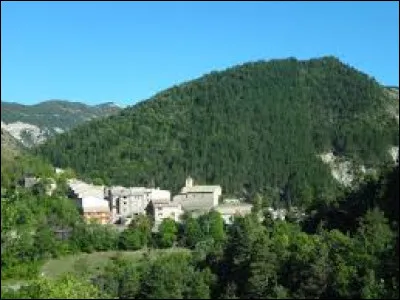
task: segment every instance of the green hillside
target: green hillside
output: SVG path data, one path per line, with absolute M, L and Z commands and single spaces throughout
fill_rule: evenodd
M 179 85 L 160 93 L 149 99 L 105 119 L 92 121 L 48 141 L 36 150 L 58 167 L 71 167 L 84 176 L 103 179 L 106 183 L 128 185 L 154 184 L 177 191 L 182 185 L 186 176 L 190 174 L 200 183 L 220 183 L 226 193 L 251 195 L 257 192 L 269 195 L 273 199 L 277 199 L 280 191 L 283 200 L 294 202 L 309 202 L 315 199 L 328 198 L 334 194 L 337 184 L 331 176 L 329 167 L 322 162 L 318 155 L 329 151 L 367 167 L 376 166 L 389 159 L 387 150 L 390 145 L 398 145 L 398 123 L 388 111 L 388 105 L 394 101 L 375 80 L 332 57 L 326 57 L 305 61 L 290 59 L 253 62 L 234 67 L 221 72 L 213 72 L 196 80 Z

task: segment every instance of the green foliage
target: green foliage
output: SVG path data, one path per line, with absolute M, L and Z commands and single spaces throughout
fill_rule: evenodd
M 139 292 L 142 276 L 146 267 L 141 266 L 143 265 L 133 265 L 129 260 L 119 257 L 115 257 L 106 267 L 103 273 L 98 276 L 94 278 L 93 282 L 100 290 L 109 295 L 113 295 L 119 298 L 126 299 L 134 299 Z
M 159 226 L 157 236 L 157 242 L 159 246 L 159 247 L 164 248 L 172 247 L 176 241 L 177 240 L 177 236 L 178 230 L 177 225 L 174 220 L 170 219 L 171 218 L 167 218 L 163 220 Z
M 203 233 L 204 233 L 205 238 L 211 238 L 216 244 L 221 245 L 224 241 L 226 237 L 225 235 L 224 226 L 224 222 L 219 212 L 213 210 L 206 214 L 205 214 L 199 217 L 199 223 Z
M 175 192 L 179 190 L 187 174 L 191 174 L 200 182 L 221 184 L 227 194 L 242 195 L 244 191 L 247 198 L 251 199 L 255 193 L 265 194 L 285 205 L 307 205 L 321 199 L 327 202 L 335 198 L 337 186 L 327 167 L 317 155 L 331 150 L 347 159 L 361 162 L 368 166 L 374 166 L 388 156 L 386 149 L 391 145 L 398 145 L 399 124 L 387 113 L 387 106 L 394 101 L 379 84 L 367 76 L 331 57 L 303 61 L 289 59 L 250 63 L 228 69 L 222 72 L 213 72 L 196 80 L 172 88 L 106 119 L 93 121 L 52 139 L 38 148 L 38 152 L 58 166 L 71 167 L 84 176 L 106 180 L 111 184 L 132 185 L 149 185 L 153 182 Z M 280 200 L 277 196 L 281 190 L 286 192 Z
M 50 227 L 46 223 L 38 227 L 33 238 L 34 239 L 33 244 L 34 254 L 34 258 L 38 260 L 52 258 L 57 256 L 57 242 L 54 234 Z
M 277 260 L 276 253 L 270 251 L 270 242 L 266 234 L 260 234 L 256 239 L 251 255 L 248 267 L 249 278 L 248 279 L 245 293 L 249 299 L 264 299 L 270 296 L 276 284 L 277 278 L 277 269 L 278 265 L 276 264 Z
M 151 221 L 149 217 L 140 215 L 135 218 L 126 230 L 120 235 L 118 245 L 119 248 L 125 250 L 137 250 L 149 245 L 151 241 L 151 232 L 152 226 Z
M 70 275 L 67 275 L 55 281 L 43 278 L 38 279 L 27 286 L 23 286 L 19 291 L 14 293 L 19 296 L 16 298 L 33 299 L 87 299 L 100 298 L 107 295 L 102 295 L 96 287 L 83 278 L 77 278 Z
M 143 299 L 209 299 L 209 287 L 212 280 L 211 275 L 208 271 L 196 271 L 190 262 L 189 257 L 182 254 L 171 254 L 160 257 L 153 262 L 144 274 L 141 287 L 138 298 Z
M 373 255 L 377 255 L 381 254 L 389 248 L 394 246 L 394 234 L 391 230 L 387 219 L 381 211 L 377 208 L 370 211 L 367 211 L 366 215 L 363 217 L 358 228 L 358 236 L 362 244 L 362 248 L 368 253 Z
M 48 178 L 54 176 L 54 169 L 47 162 L 40 158 L 30 154 L 24 152 L 15 156 L 9 157 L 3 157 L 3 145 L 2 148 L 1 171 L 1 186 L 4 188 L 15 188 L 19 183 L 25 176 L 31 176 L 43 178 Z
M 185 239 L 184 244 L 189 248 L 193 249 L 196 245 L 198 243 L 203 240 L 204 236 L 204 234 L 198 221 L 198 219 L 190 217 L 185 220 L 184 225 L 184 231 L 183 235 Z
M 69 253 L 72 247 L 55 235 L 57 230 L 68 230 L 81 223 L 81 219 L 78 211 L 74 203 L 70 200 L 63 197 L 56 197 L 33 193 L 32 191 L 17 188 L 14 190 L 8 190 L 6 198 L 2 198 L 1 220 L 2 232 L 1 244 L 2 250 L 1 263 L 2 279 L 6 279 L 11 277 L 20 278 L 31 278 L 36 276 L 41 263 L 45 259 Z
M 399 280 L 398 265 L 398 216 L 390 215 L 392 220 L 388 220 L 384 213 L 377 206 L 386 207 L 390 197 L 398 194 L 388 190 L 396 180 L 394 176 L 398 177 L 397 166 L 391 170 L 384 171 L 381 177 L 376 179 L 375 186 L 370 181 L 368 191 L 372 193 L 364 206 L 359 204 L 358 212 L 353 203 L 349 206 L 340 209 L 350 208 L 345 211 L 332 211 L 329 219 L 312 234 L 303 232 L 299 224 L 280 221 L 269 221 L 262 227 L 253 217 L 237 218 L 228 233 L 228 240 L 224 253 L 224 259 L 220 261 L 215 269 L 219 277 L 218 295 L 230 298 L 257 298 L 261 299 L 302 298 L 342 299 L 347 298 L 398 298 L 398 286 L 395 282 Z M 338 226 L 343 232 L 335 228 L 338 223 L 335 218 L 340 218 L 343 214 L 362 217 L 352 223 L 346 223 Z M 364 185 L 360 189 L 351 193 L 351 199 L 361 199 L 366 194 Z M 368 203 L 372 204 L 374 208 L 369 209 Z
M 81 224 L 73 228 L 70 240 L 72 247 L 77 250 L 89 253 L 95 251 L 104 251 L 113 250 L 117 249 L 119 236 L 117 231 L 113 228 L 105 225 L 95 224 Z

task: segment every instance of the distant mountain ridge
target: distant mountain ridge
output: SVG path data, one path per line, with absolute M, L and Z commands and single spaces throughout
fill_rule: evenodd
M 32 105 L 25 105 L 13 102 L 2 101 L 1 106 L 1 128 L 9 132 L 15 138 L 20 141 L 25 146 L 30 147 L 43 142 L 48 138 L 58 133 L 64 132 L 71 129 L 76 126 L 83 123 L 96 118 L 108 116 L 116 113 L 122 109 L 112 102 L 103 103 L 98 105 L 88 105 L 78 102 L 74 102 L 62 100 L 49 100 Z

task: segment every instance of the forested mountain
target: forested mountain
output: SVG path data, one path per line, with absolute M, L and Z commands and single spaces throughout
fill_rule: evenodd
M 183 184 L 185 176 L 191 174 L 199 183 L 217 183 L 222 185 L 226 193 L 252 195 L 257 192 L 266 195 L 275 200 L 285 200 L 287 204 L 310 203 L 317 199 L 328 200 L 334 196 L 339 184 L 331 176 L 329 167 L 321 161 L 320 154 L 332 152 L 340 159 L 345 159 L 366 167 L 376 167 L 389 159 L 388 148 L 399 144 L 399 127 L 391 107 L 396 100 L 372 78 L 341 62 L 332 56 L 304 61 L 290 59 L 253 62 L 230 68 L 221 72 L 213 72 L 196 80 L 173 87 L 105 119 L 92 121 L 51 139 L 36 150 L 58 167 L 70 167 L 87 177 L 103 179 L 107 184 L 140 185 L 153 183 L 176 192 Z
M 117 112 L 121 109 L 113 103 L 106 103 L 92 106 L 77 102 L 72 102 L 60 100 L 51 100 L 32 105 L 24 105 L 16 103 L 2 101 L 1 106 L 1 113 L 2 129 L 6 130 L 13 136 L 20 141 L 26 146 L 31 146 L 44 141 L 48 137 L 67 130 L 77 125 L 95 118 L 106 116 Z

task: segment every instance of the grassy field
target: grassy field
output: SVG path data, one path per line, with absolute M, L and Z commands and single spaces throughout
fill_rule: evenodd
M 42 267 L 39 276 L 43 276 L 48 278 L 55 279 L 67 273 L 72 273 L 78 276 L 84 272 L 94 275 L 100 273 L 110 260 L 113 257 L 118 254 L 125 258 L 129 259 L 133 264 L 139 262 L 141 258 L 143 258 L 146 253 L 149 253 L 147 259 L 150 260 L 158 257 L 161 255 L 171 253 L 189 253 L 190 250 L 183 248 L 170 248 L 168 249 L 156 249 L 132 251 L 117 251 L 86 253 L 82 253 L 77 255 L 73 255 L 47 261 Z M 25 285 L 29 283 L 29 280 L 8 279 L 6 280 L 2 280 L 1 284 L 2 288 L 9 287 L 9 288 L 18 289 L 21 285 Z
M 112 257 L 118 254 L 132 261 L 132 263 L 138 262 L 147 252 L 147 250 L 141 250 L 137 251 L 120 251 L 96 252 L 88 254 L 84 253 L 78 255 L 68 256 L 62 258 L 50 260 L 44 264 L 41 270 L 42 276 L 50 278 L 56 278 L 70 272 L 71 273 L 79 274 L 85 271 L 91 274 L 99 273 L 105 267 Z M 169 249 L 153 249 L 149 250 L 149 258 L 151 259 L 166 253 L 189 252 L 189 249 L 179 248 L 171 248 Z

